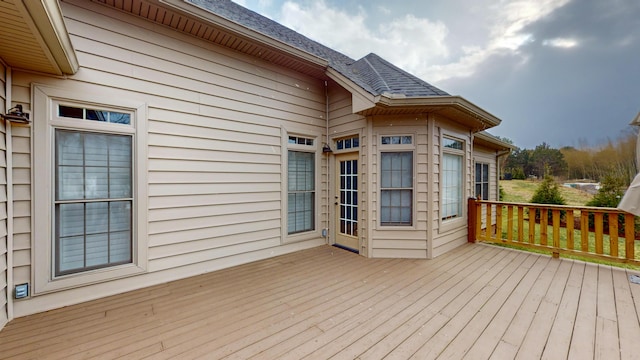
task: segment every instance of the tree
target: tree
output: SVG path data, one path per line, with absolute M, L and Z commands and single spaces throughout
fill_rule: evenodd
M 552 148 L 546 143 L 544 142 L 537 146 L 532 152 L 530 157 L 532 165 L 532 174 L 541 177 L 545 176 L 546 169 L 549 168 L 552 175 L 557 176 L 566 176 L 567 164 L 562 153 L 557 149 Z

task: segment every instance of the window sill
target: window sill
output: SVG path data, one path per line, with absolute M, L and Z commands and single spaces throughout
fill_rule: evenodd
M 48 293 L 70 289 L 98 283 L 110 281 L 122 278 L 142 274 L 147 270 L 135 264 L 126 264 L 113 267 L 105 268 L 79 273 L 67 275 L 51 279 L 41 280 L 35 279 L 35 283 L 33 295 L 35 296 Z
M 467 221 L 465 216 L 461 216 L 461 217 L 452 218 L 444 220 L 441 219 L 440 222 L 438 233 L 441 234 L 454 230 L 468 226 L 467 225 Z

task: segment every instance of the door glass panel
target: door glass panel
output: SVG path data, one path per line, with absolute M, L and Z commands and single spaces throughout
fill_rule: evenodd
M 340 161 L 340 232 L 343 234 L 353 236 L 358 236 L 357 231 L 357 175 L 357 160 Z

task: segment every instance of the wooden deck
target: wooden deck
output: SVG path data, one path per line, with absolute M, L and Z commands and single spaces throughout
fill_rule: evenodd
M 272 359 L 379 359 L 432 359 L 509 359 L 516 358 L 539 359 L 640 359 L 640 286 L 629 282 L 630 271 L 478 244 L 468 244 L 434 260 L 368 259 L 328 246 L 313 249 L 23 318 L 13 320 L 0 333 L 0 359 L 59 359 L 116 358 L 189 359 L 193 358 Z

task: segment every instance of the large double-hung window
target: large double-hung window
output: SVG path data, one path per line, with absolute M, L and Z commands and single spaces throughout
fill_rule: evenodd
M 55 274 L 60 275 L 132 262 L 132 212 L 133 202 L 132 179 L 132 135 L 113 134 L 63 129 L 55 129 L 55 255 Z M 110 113 L 121 118 L 130 118 L 121 113 Z M 96 112 L 95 110 L 79 109 L 88 112 Z M 60 116 L 65 114 L 60 106 Z M 108 118 L 110 112 L 105 112 Z
M 101 96 L 93 93 L 69 92 L 63 89 L 35 86 L 34 91 L 34 113 L 37 117 L 33 125 L 34 221 L 34 295 L 41 293 L 85 285 L 144 272 L 147 266 L 147 240 L 146 139 L 143 131 L 146 127 L 146 105 L 134 100 Z

